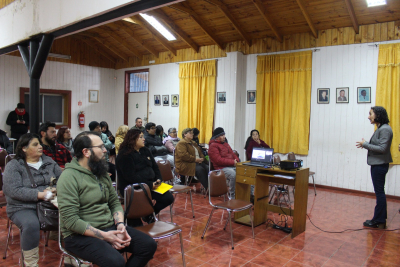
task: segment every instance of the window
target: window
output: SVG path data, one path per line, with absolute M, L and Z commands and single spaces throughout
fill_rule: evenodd
M 39 109 L 40 123 L 47 121 L 50 121 L 56 123 L 56 128 L 60 128 L 62 126 L 66 126 L 71 127 L 71 91 L 67 90 L 58 90 L 40 89 L 40 98 Z M 26 110 L 29 111 L 29 88 L 20 88 L 20 102 L 25 103 Z
M 141 72 L 129 73 L 129 91 L 130 93 L 139 92 L 148 92 L 148 82 L 149 72 L 147 71 L 143 71 L 145 72 Z

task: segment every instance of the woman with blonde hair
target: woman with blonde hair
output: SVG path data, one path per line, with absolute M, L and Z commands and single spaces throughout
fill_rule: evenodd
M 115 149 L 117 156 L 118 154 L 118 153 L 120 146 L 124 140 L 125 136 L 129 129 L 130 128 L 126 125 L 120 125 L 116 133 L 115 144 Z

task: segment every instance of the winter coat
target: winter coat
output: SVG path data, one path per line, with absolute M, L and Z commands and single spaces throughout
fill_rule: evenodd
M 162 156 L 168 154 L 168 151 L 165 146 L 164 146 L 160 137 L 156 135 L 150 135 L 147 131 L 144 133 L 145 141 L 145 146 L 150 150 L 154 157 L 155 156 Z
M 115 139 L 115 147 L 116 155 L 118 155 L 120 146 L 124 140 L 124 137 L 126 136 L 122 136 L 117 134 L 116 138 Z
M 13 111 L 9 113 L 9 114 L 6 121 L 6 124 L 11 126 L 11 132 L 14 133 L 20 134 L 24 134 L 28 132 L 29 120 L 29 115 L 26 111 L 24 115 L 17 115 L 16 111 Z M 24 120 L 25 122 L 25 124 L 19 124 L 18 125 L 17 120 Z
M 8 154 L 12 154 L 13 152 L 13 146 L 9 140 L 9 139 L 6 134 L 7 133 L 2 130 L 0 130 L 0 147 L 6 150 Z
M 195 176 L 196 162 L 195 163 L 196 158 L 195 149 L 197 149 L 199 154 L 200 158 L 204 158 L 204 156 L 201 149 L 194 141 L 190 141 L 190 142 L 183 139 L 177 144 L 177 145 L 175 149 L 175 162 L 176 172 L 182 175 Z
M 238 157 L 233 153 L 233 151 L 230 146 L 227 142 L 221 143 L 221 142 L 214 139 L 211 139 L 209 143 L 209 148 L 208 152 L 209 158 L 212 164 L 214 169 L 222 169 L 226 167 L 233 167 L 235 163 L 234 162 L 235 158 L 238 163 L 240 161 Z
M 180 140 L 179 138 L 173 138 L 170 136 L 168 136 L 162 141 L 165 146 L 167 149 L 169 153 L 173 153 L 173 151 Z

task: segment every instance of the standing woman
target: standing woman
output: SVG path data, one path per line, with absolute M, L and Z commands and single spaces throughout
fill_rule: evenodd
M 39 140 L 39 136 L 32 133 L 28 133 L 21 136 L 17 145 L 15 158 L 8 163 L 5 169 L 3 180 L 3 191 L 6 197 L 7 203 L 7 215 L 16 226 L 22 230 L 21 241 L 22 250 L 25 266 L 38 266 L 39 254 L 40 226 L 37 214 L 36 207 L 37 202 L 41 200 L 49 200 L 54 197 L 55 189 L 46 189 L 50 184 L 52 177 L 58 179 L 62 171 L 58 164 L 49 157 L 43 154 L 43 150 Z M 37 187 L 33 187 L 29 174 L 30 172 Z
M 387 210 L 386 196 L 384 190 L 386 173 L 388 172 L 389 164 L 392 160 L 390 148 L 392 142 L 393 134 L 391 127 L 388 125 L 389 121 L 387 113 L 383 107 L 377 106 L 371 108 L 368 118 L 372 124 L 374 124 L 378 127 L 372 136 L 369 143 L 363 139 L 359 142 L 355 142 L 358 148 L 364 148 L 368 150 L 367 160 L 367 164 L 371 166 L 371 175 L 375 193 L 376 195 L 376 204 L 373 219 L 364 221 L 363 225 L 367 227 L 380 228 L 386 228 Z
M 58 130 L 57 135 L 57 142 L 65 147 L 70 153 L 73 158 L 74 154 L 74 152 L 73 145 L 72 147 L 73 141 L 71 135 L 70 129 L 68 127 L 64 126 L 63 126 Z
M 268 145 L 262 140 L 260 138 L 258 130 L 254 129 L 253 129 L 250 134 L 250 135 L 247 140 L 245 145 L 246 155 L 247 159 L 245 160 L 249 160 L 251 159 L 253 147 L 259 147 L 270 148 L 269 145 Z

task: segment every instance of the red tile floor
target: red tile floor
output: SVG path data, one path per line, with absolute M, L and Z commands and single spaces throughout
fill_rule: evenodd
M 174 208 L 174 222 L 182 227 L 184 240 L 185 257 L 187 266 L 244 266 L 248 267 L 269 266 L 400 266 L 400 231 L 365 230 L 342 233 L 326 233 L 316 229 L 307 218 L 307 231 L 293 239 L 287 234 L 279 230 L 267 228 L 266 223 L 255 228 L 255 239 L 251 239 L 251 228 L 233 222 L 235 250 L 231 249 L 229 232 L 222 229 L 227 217 L 227 212 L 218 211 L 214 213 L 212 223 L 203 240 L 201 236 L 211 210 L 208 199 L 196 192 L 193 198 L 196 219 L 192 218 L 190 202 L 186 195 L 178 195 Z M 317 189 L 318 196 L 314 196 L 313 188 L 309 187 L 308 213 L 313 223 L 322 229 L 329 231 L 337 231 L 362 228 L 362 222 L 371 218 L 376 198 L 359 194 L 353 194 L 323 189 Z M 150 266 L 182 266 L 179 236 L 160 241 L 154 259 L 150 262 Z M 57 242 L 50 240 L 48 248 L 44 246 L 44 237 L 42 237 L 40 248 L 40 266 L 58 266 L 60 255 Z M 19 231 L 15 227 L 6 259 L 0 259 L 0 266 L 19 266 L 20 251 L 19 242 Z M 400 201 L 388 200 L 388 229 L 400 228 Z M 4 252 L 7 234 L 6 224 L 7 219 L 4 207 L 0 211 L 0 253 Z M 161 220 L 170 220 L 169 209 L 161 213 Z M 277 214 L 270 213 L 269 217 L 277 222 L 281 217 Z

